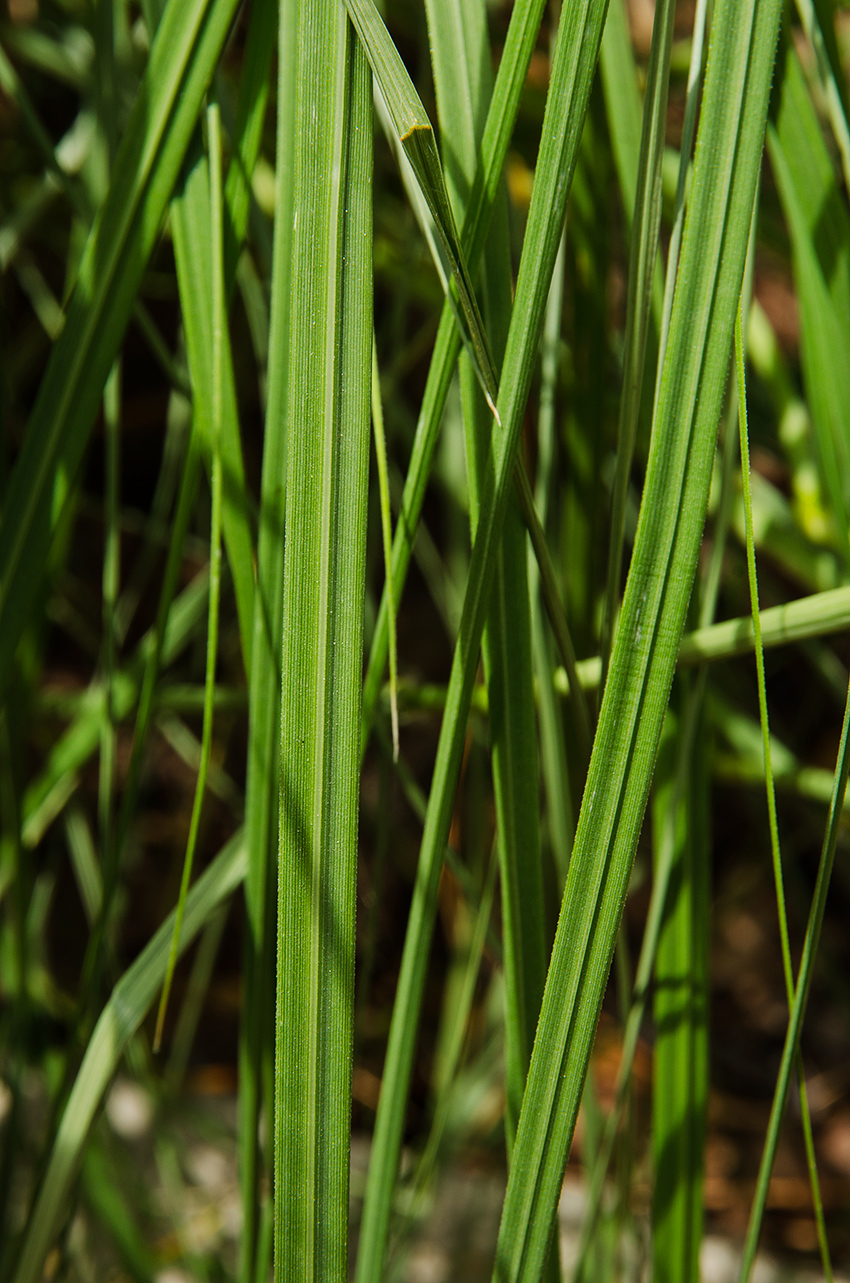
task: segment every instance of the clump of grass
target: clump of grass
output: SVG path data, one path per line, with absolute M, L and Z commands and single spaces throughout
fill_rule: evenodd
M 363 0 L 169 0 L 136 8 L 109 0 L 85 16 L 61 4 L 50 23 L 15 6 L 0 34 L 0 84 L 17 112 L 0 233 L 9 326 L 0 504 L 0 950 L 13 1002 L 1 1017 L 0 1069 L 10 1097 L 0 1174 L 0 1283 L 75 1271 L 77 1171 L 91 1223 L 139 1279 L 162 1265 L 92 1129 L 121 1061 L 155 1093 L 164 1135 L 213 975 L 227 900 L 244 885 L 239 1066 L 240 1281 L 298 1278 L 380 1280 L 400 1268 L 436 1175 L 472 1129 L 470 1102 L 498 1083 L 505 1100 L 488 1138 L 508 1167 L 492 1277 L 502 1283 L 559 1276 L 553 1226 L 616 947 L 621 1057 L 612 1112 L 586 1129 L 587 1209 L 575 1278 L 624 1273 L 635 1181 L 651 1185 L 650 1250 L 658 1278 L 698 1279 L 709 1073 L 711 962 L 712 775 L 765 783 L 777 899 L 781 987 L 791 1011 L 740 1273 L 752 1269 L 792 1068 L 799 1074 L 808 1173 L 823 1267 L 831 1274 L 828 1212 L 818 1190 L 816 1130 L 806 1104 L 801 1036 L 845 801 L 848 706 L 834 774 L 814 772 L 770 736 L 765 646 L 799 648 L 821 677 L 826 734 L 847 686 L 840 654 L 826 639 L 850 622 L 850 458 L 847 451 L 850 213 L 841 179 L 850 133 L 831 3 L 799 4 L 801 27 L 781 38 L 779 0 L 698 4 L 683 60 L 672 3 L 658 3 L 645 78 L 634 57 L 622 0 L 579 0 L 546 17 L 543 0 L 520 0 L 504 13 L 477 0 L 425 0 L 429 72 L 415 86 L 404 58 L 418 34 L 408 11 Z M 802 392 L 762 305 L 752 302 L 753 433 L 788 472 L 786 492 L 749 464 L 745 331 L 737 300 L 758 294 L 761 244 L 781 245 L 785 224 L 799 309 Z M 828 819 L 796 975 L 794 913 L 785 908 L 781 789 L 828 802 Z M 174 785 L 190 816 L 170 846 L 183 857 L 179 891 L 146 840 L 165 743 L 192 766 Z M 136 484 L 131 427 L 141 372 L 156 371 L 166 427 L 156 479 Z M 437 1046 L 419 1158 L 409 1181 L 398 1174 L 421 1045 Z M 350 1189 L 351 1098 L 378 1080 L 365 1186 Z M 180 955 L 203 933 L 168 1069 L 156 1061 Z M 637 1134 L 635 1055 L 650 1012 L 656 1034 L 651 1128 Z M 57 965 L 54 948 L 67 877 L 82 905 L 75 966 Z M 24 1083 L 33 1072 L 45 1086 L 48 1118 L 37 1143 L 27 1130 Z M 641 916 L 629 885 L 650 873 L 639 838 L 652 799 L 652 892 Z M 756 651 L 758 722 L 741 707 L 742 655 Z M 538 44 L 550 50 L 538 108 L 523 94 Z M 413 808 L 422 839 L 402 852 L 394 796 Z M 449 953 L 443 1002 L 430 950 L 441 920 Z M 365 889 L 364 982 L 355 987 L 358 886 Z M 104 555 L 95 575 L 81 540 L 95 510 Z M 133 960 L 129 897 L 138 898 L 148 940 Z M 103 422 L 104 484 L 83 462 Z M 376 792 L 380 854 L 373 864 L 368 840 Z M 389 916 L 397 980 L 380 955 Z M 742 503 L 734 473 L 736 421 L 741 429 Z M 420 719 L 431 723 L 437 749 L 426 763 Z M 529 145 L 524 114 L 537 110 L 539 145 Z M 38 1032 L 47 1020 L 59 1031 L 49 1055 Z M 670 99 L 682 108 L 683 131 L 670 131 Z M 371 538 L 370 493 L 376 497 L 381 538 Z M 724 400 L 733 365 L 741 400 Z M 632 978 L 628 938 L 641 931 Z

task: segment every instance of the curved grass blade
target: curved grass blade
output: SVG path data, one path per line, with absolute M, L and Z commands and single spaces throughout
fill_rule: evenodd
M 488 113 L 461 239 L 470 271 L 476 270 L 482 249 L 520 99 L 544 7 L 544 0 L 518 0 L 513 11 Z M 393 550 L 394 600 L 400 603 L 446 398 L 461 344 L 452 309 L 447 300 L 441 316 L 406 479 Z M 365 750 L 387 659 L 388 635 L 387 591 L 383 592 L 364 681 L 361 752 Z
M 7 491 L 0 538 L 0 680 L 8 680 L 11 658 L 41 583 L 50 545 L 83 453 L 107 374 L 118 348 L 194 124 L 236 8 L 236 0 L 170 0 L 155 38 L 134 110 L 113 168 L 109 194 L 91 229 L 61 335 L 56 342 Z
M 356 1277 L 359 1283 L 379 1277 L 382 1267 L 428 951 L 436 908 L 436 893 L 460 765 L 467 718 L 523 414 L 536 358 L 538 342 L 604 20 L 604 1 L 571 5 L 562 14 L 542 135 L 535 182 L 500 385 L 499 410 L 481 490 L 479 522 L 441 731 L 390 1033 L 363 1216 Z
M 140 1027 L 160 987 L 167 965 L 175 914 L 171 914 L 116 985 L 96 1025 L 66 1105 L 26 1234 L 12 1283 L 39 1283 L 43 1265 L 60 1225 L 65 1203 L 70 1193 L 87 1135 L 110 1081 L 133 1034 Z M 188 896 L 179 947 L 182 954 L 213 912 L 238 886 L 245 875 L 246 859 L 243 834 L 235 835 L 198 879 Z
M 348 1273 L 349 1139 L 354 964 L 360 709 L 371 366 L 371 77 L 365 55 L 340 0 L 297 0 L 292 18 L 297 67 L 292 158 L 293 216 L 286 417 L 299 428 L 289 436 L 287 458 L 281 721 L 277 1008 L 275 1056 L 275 1278 L 345 1282 Z
M 548 1251 L 551 1226 L 627 885 L 685 615 L 706 508 L 715 434 L 724 386 L 735 305 L 740 289 L 763 138 L 781 4 L 742 4 L 737 0 L 720 0 L 715 9 L 712 43 L 671 331 L 632 562 L 561 911 L 503 1211 L 494 1276 L 500 1282 L 537 1279 Z
M 224 332 L 226 325 L 223 261 L 222 194 L 220 118 L 217 104 L 212 103 L 207 112 L 210 173 L 209 191 L 211 236 L 210 259 L 212 278 L 210 283 L 212 347 L 211 430 L 211 511 L 209 591 L 203 724 L 200 756 L 171 949 L 158 1012 L 153 1048 L 156 1053 L 160 1048 L 165 1014 L 176 962 L 180 933 L 190 882 L 207 780 L 212 742 L 213 704 L 218 644 L 221 572 L 222 482 L 222 428 L 226 362 Z
M 493 360 L 477 301 L 469 269 L 457 229 L 430 120 L 373 0 L 345 0 L 350 16 L 369 59 L 375 78 L 382 91 L 395 131 L 415 173 L 429 210 L 456 287 L 466 333 L 485 394 L 494 414 L 497 388 Z
M 350 7 L 387 105 L 387 110 L 428 209 L 448 263 L 448 271 L 436 264 L 444 286 L 451 278 L 461 298 L 464 316 L 458 316 L 450 288 L 447 295 L 487 404 L 498 423 L 498 376 L 471 283 L 471 276 L 458 241 L 455 222 L 434 140 L 432 127 L 389 34 L 371 0 L 352 0 Z M 575 654 L 557 587 L 557 579 L 521 454 L 515 461 L 515 482 L 522 512 L 539 565 L 543 595 L 567 673 L 575 671 Z M 574 706 L 584 758 L 589 756 L 590 724 L 583 696 L 580 692 Z M 434 247 L 431 225 L 422 227 L 427 242 Z M 464 176 L 464 188 L 468 188 L 473 173 Z M 458 116 L 456 101 L 450 115 L 453 121 Z M 460 119 L 469 114 L 463 107 L 459 107 Z M 419 201 L 414 201 L 415 212 L 420 215 Z M 581 692 L 577 681 L 573 688 Z

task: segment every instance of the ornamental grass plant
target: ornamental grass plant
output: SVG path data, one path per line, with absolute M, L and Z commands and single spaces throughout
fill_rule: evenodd
M 9 0 L 0 27 L 2 342 L 0 508 L 0 1283 L 66 1278 L 357 1281 L 414 1278 L 411 1251 L 443 1178 L 465 1155 L 505 1175 L 500 1219 L 476 1268 L 446 1259 L 443 1278 L 697 1281 L 708 1228 L 736 1237 L 743 1283 L 763 1238 L 812 1256 L 825 1276 L 850 1255 L 846 980 L 850 573 L 850 24 L 840 0 L 660 0 L 438 1 L 380 7 L 370 0 Z M 232 1233 L 201 1248 L 178 1224 L 192 1081 L 215 1061 L 237 1095 Z M 155 1203 L 109 1110 L 116 1078 L 142 1089 L 157 1183 L 177 1201 Z M 718 1169 L 718 1117 L 749 1093 L 756 1101 L 748 1145 Z M 556 1224 L 566 1166 L 583 1191 L 581 1228 L 563 1261 Z M 783 1222 L 781 1183 L 793 1169 L 796 1194 Z M 352 1176 L 352 1134 L 369 1159 Z M 604 1087 L 604 1040 L 615 1058 Z

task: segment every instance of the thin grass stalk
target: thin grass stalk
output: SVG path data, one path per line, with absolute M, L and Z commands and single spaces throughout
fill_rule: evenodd
M 371 79 L 366 58 L 339 0 L 298 0 L 293 17 L 297 66 L 292 157 L 293 215 L 286 419 L 298 428 L 288 439 L 281 687 L 281 724 L 277 1008 L 275 1059 L 275 1278 L 344 1282 L 348 1271 L 349 1150 L 362 641 L 371 368 Z
M 793 1008 L 794 990 L 793 966 L 791 960 L 778 825 L 767 706 L 763 648 L 761 642 L 753 522 L 753 511 L 749 453 L 743 325 L 743 305 L 739 303 L 735 331 L 735 350 L 742 485 L 745 512 L 748 579 L 754 628 L 758 694 L 771 848 L 786 993 L 789 1009 Z M 797 1070 L 806 1154 L 820 1247 L 826 1278 L 831 1281 L 832 1271 L 823 1216 L 823 1206 L 817 1169 L 802 1058 L 798 1056 Z
M 372 352 L 371 402 L 375 452 L 378 476 L 386 590 L 388 595 L 389 655 L 389 674 L 393 761 L 397 763 L 399 754 L 398 692 L 396 611 L 392 572 L 392 537 L 387 456 L 376 342 L 373 332 Z
M 239 1266 L 239 1283 L 250 1283 L 269 1272 L 264 1250 L 270 1250 L 271 1199 L 262 1195 L 262 1173 L 271 1171 L 270 1144 L 261 1152 L 260 1133 L 263 1116 L 269 1135 L 273 1116 L 274 972 L 276 883 L 272 854 L 278 847 L 279 760 L 286 456 L 293 210 L 292 180 L 297 49 L 295 41 L 296 5 L 279 5 L 274 245 L 272 258 L 268 382 L 262 468 L 250 687 L 246 793 L 246 839 L 249 859 L 245 892 L 244 1013 L 240 1028 L 239 1063 L 239 1169 L 244 1223 Z
M 390 1032 L 364 1207 L 356 1276 L 359 1283 L 378 1278 L 382 1268 L 419 1012 L 435 911 L 438 880 L 448 833 L 475 673 L 524 409 L 531 381 L 550 281 L 557 250 L 604 18 L 604 2 L 570 6 L 562 15 L 537 167 L 537 171 L 503 367 L 498 406 L 499 413 L 481 493 L 479 525 L 472 556 L 459 639 L 455 649 Z
M 668 83 L 675 7 L 673 0 L 665 0 L 656 7 L 643 113 L 635 208 L 631 232 L 623 385 L 620 400 L 616 463 L 612 500 L 610 545 L 601 641 L 602 675 L 600 689 L 604 688 L 620 586 L 627 497 L 640 405 L 661 212 L 661 164 L 665 139 Z
M 104 864 L 108 861 L 107 853 L 113 838 L 113 803 L 116 739 L 115 678 L 117 646 L 116 610 L 120 585 L 120 532 L 118 526 L 120 471 L 120 410 L 121 366 L 116 362 L 107 381 L 104 393 L 104 442 L 106 489 L 104 500 L 104 549 L 102 581 L 103 674 L 104 694 L 103 722 L 101 731 L 98 791 L 98 813 L 101 849 L 104 854 Z
M 554 947 L 502 1217 L 494 1280 L 537 1279 L 547 1252 L 552 1221 L 647 794 L 658 737 L 672 677 L 706 509 L 716 426 L 724 385 L 736 300 L 740 290 L 780 15 L 780 4 L 741 5 L 735 0 L 720 0 L 715 11 L 710 59 L 671 333 L 635 546 Z
M 200 473 L 200 455 L 196 434 L 193 429 L 187 446 L 180 491 L 160 593 L 151 646 L 148 652 L 139 696 L 130 761 L 116 825 L 115 840 L 107 849 L 103 872 L 103 896 L 99 915 L 89 939 L 83 966 L 80 994 L 81 1017 L 78 1026 L 80 1039 L 84 1040 L 99 999 L 106 944 L 119 877 L 121 857 L 133 817 L 140 784 L 143 756 L 153 708 L 153 701 L 165 640 L 165 629 L 176 587 L 183 547 Z
M 768 1126 L 747 1232 L 739 1275 L 739 1283 L 748 1283 L 754 1265 L 775 1155 L 792 1075 L 799 1053 L 799 1040 L 811 987 L 843 810 L 850 762 L 850 688 L 848 688 L 828 818 L 798 974 Z
M 222 429 L 225 355 L 224 351 L 225 303 L 223 268 L 222 188 L 220 118 L 217 103 L 212 103 L 207 111 L 208 145 L 210 164 L 210 193 L 212 334 L 211 513 L 206 668 L 202 735 L 200 757 L 169 960 L 162 991 L 154 1037 L 154 1053 L 160 1049 L 165 1015 L 176 962 L 181 927 L 190 884 L 210 761 L 214 712 L 213 705 L 218 644 L 221 579 L 222 501 Z

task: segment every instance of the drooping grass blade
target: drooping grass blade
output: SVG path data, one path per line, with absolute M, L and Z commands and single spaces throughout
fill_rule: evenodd
M 723 393 L 736 299 L 739 295 L 764 130 L 780 8 L 778 3 L 744 4 L 723 0 L 715 8 L 710 59 L 669 342 L 633 556 L 568 876 L 503 1211 L 494 1277 L 500 1281 L 537 1279 L 548 1249 L 551 1225 L 621 911 L 672 676 L 704 519 L 716 428 Z
M 461 245 L 472 273 L 477 268 L 518 107 L 519 100 L 544 7 L 543 0 L 521 0 L 514 7 L 486 121 L 479 160 L 461 235 Z M 444 406 L 461 342 L 451 308 L 447 301 L 442 311 L 410 460 L 394 542 L 393 559 L 395 602 L 400 603 Z M 386 663 L 388 640 L 387 594 L 383 595 L 375 628 L 364 685 L 361 743 L 365 749 Z
M 288 437 L 281 688 L 280 841 L 278 900 L 278 968 L 275 1064 L 275 1278 L 343 1282 L 347 1277 L 349 1145 L 362 644 L 371 370 L 371 77 L 366 59 L 340 0 L 297 0 L 292 18 L 297 67 L 291 158 L 293 205 L 286 417 L 295 428 Z

